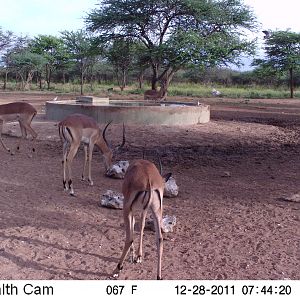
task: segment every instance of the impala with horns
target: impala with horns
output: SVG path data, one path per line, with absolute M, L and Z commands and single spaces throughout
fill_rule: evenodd
M 63 146 L 63 185 L 65 190 L 70 190 L 70 194 L 74 197 L 74 192 L 72 178 L 72 162 L 82 141 L 84 145 L 85 160 L 84 161 L 82 176 L 82 180 L 85 180 L 86 166 L 88 163 L 88 182 L 93 186 L 93 182 L 91 176 L 91 164 L 94 145 L 98 146 L 103 155 L 106 171 L 112 166 L 112 158 L 115 151 L 123 147 L 125 143 L 125 128 L 123 123 L 123 140 L 121 144 L 114 149 L 111 149 L 106 139 L 105 134 L 106 131 L 111 122 L 106 125 L 102 133 L 96 121 L 91 117 L 81 114 L 72 114 L 59 123 L 59 133 Z M 67 179 L 67 171 L 68 173 L 68 182 Z
M 18 121 L 20 126 L 22 136 L 16 149 L 19 150 L 22 139 L 26 139 L 29 132 L 33 138 L 33 140 L 37 138 L 37 133 L 32 129 L 31 124 L 32 121 L 37 112 L 36 110 L 31 104 L 23 102 L 14 102 L 12 103 L 4 104 L 0 105 L 0 141 L 4 149 L 12 154 L 11 150 L 5 145 L 2 139 L 2 132 L 4 123 L 7 122 Z M 34 147 L 32 151 L 35 151 Z
M 117 278 L 123 268 L 124 262 L 130 249 L 132 262 L 142 263 L 142 244 L 146 215 L 149 208 L 150 208 L 154 222 L 156 235 L 157 253 L 157 279 L 162 279 L 161 274 L 161 265 L 163 249 L 162 222 L 162 205 L 165 182 L 167 182 L 171 175 L 171 173 L 169 173 L 163 177 L 154 164 L 146 159 L 140 159 L 133 162 L 128 168 L 125 175 L 122 190 L 124 197 L 123 209 L 124 223 L 126 234 L 124 249 L 118 264 L 112 275 L 113 278 Z M 133 240 L 135 219 L 134 214 L 140 210 L 141 213 L 140 236 L 138 254 L 135 258 Z M 159 159 L 160 165 L 160 170 L 162 171 L 161 163 Z

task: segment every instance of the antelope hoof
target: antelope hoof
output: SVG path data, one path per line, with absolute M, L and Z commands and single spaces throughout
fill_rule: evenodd
M 70 192 L 70 196 L 75 197 L 77 196 L 73 193 L 75 192 Z
M 93 186 L 93 181 L 89 179 L 88 181 L 91 186 Z
M 119 273 L 115 273 L 111 275 L 110 278 L 111 279 L 117 279 L 119 277 Z
M 131 263 L 135 263 L 136 261 L 136 259 L 134 255 L 131 255 L 129 259 L 130 264 Z
M 139 255 L 138 255 L 135 260 L 134 262 L 137 263 L 142 263 L 142 257 Z

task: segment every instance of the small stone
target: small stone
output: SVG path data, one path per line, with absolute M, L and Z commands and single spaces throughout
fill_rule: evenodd
M 229 171 L 225 171 L 221 176 L 222 177 L 231 177 L 231 173 Z
M 165 233 L 172 232 L 174 231 L 174 227 L 176 224 L 176 216 L 174 216 L 164 215 L 162 221 L 162 232 Z M 155 231 L 155 229 L 154 222 L 152 217 L 150 217 L 150 218 L 146 220 L 145 227 L 147 229 L 152 230 L 150 231 Z
M 119 179 L 123 179 L 127 170 L 128 166 L 129 166 L 129 162 L 127 161 L 119 161 L 113 165 L 107 170 L 106 175 L 109 177 Z
M 298 193 L 290 196 L 287 196 L 279 198 L 276 199 L 282 201 L 286 201 L 300 203 L 300 194 Z
M 108 189 L 106 193 L 102 195 L 102 197 L 100 201 L 100 204 L 105 207 L 117 209 L 123 209 L 123 202 L 124 198 L 122 194 Z
M 164 196 L 168 198 L 176 197 L 178 195 L 179 189 L 174 178 L 171 176 L 167 182 L 165 183 Z

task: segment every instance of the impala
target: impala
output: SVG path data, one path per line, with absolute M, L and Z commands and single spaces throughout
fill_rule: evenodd
M 144 93 L 144 100 L 150 100 L 159 101 L 166 100 L 166 96 L 167 92 L 163 83 L 159 91 L 155 90 L 146 90 Z
M 36 109 L 28 103 L 22 102 L 15 102 L 11 103 L 5 104 L 0 105 L 0 141 L 4 149 L 12 154 L 11 150 L 5 145 L 2 139 L 2 132 L 3 126 L 5 122 L 18 121 L 20 126 L 22 136 L 16 150 L 19 150 L 22 139 L 26 139 L 29 132 L 32 136 L 33 140 L 37 137 L 37 133 L 31 128 L 31 123 L 34 117 L 37 113 Z M 35 150 L 33 147 L 33 151 Z
M 125 245 L 121 257 L 117 266 L 112 275 L 114 278 L 118 278 L 120 272 L 123 268 L 124 261 L 130 249 L 131 249 L 131 257 L 133 262 L 140 263 L 142 262 L 142 242 L 146 216 L 148 208 L 151 210 L 155 226 L 157 250 L 157 279 L 162 279 L 161 274 L 161 264 L 163 249 L 163 239 L 161 227 L 162 225 L 162 202 L 165 182 L 170 178 L 171 173 L 168 174 L 163 178 L 154 164 L 148 160 L 140 159 L 131 163 L 126 172 L 123 183 L 122 190 L 124 197 L 123 209 L 124 223 L 126 234 Z M 133 242 L 134 226 L 135 220 L 133 214 L 139 210 L 141 211 L 140 238 L 139 242 L 138 255 L 135 257 Z
M 144 100 L 151 100 L 158 101 L 165 100 L 166 98 L 165 92 L 160 89 L 159 91 L 155 90 L 146 90 L 144 94 Z
M 113 154 L 117 150 L 124 146 L 125 142 L 125 128 L 123 123 L 123 139 L 122 144 L 118 146 L 113 150 L 110 148 L 105 136 L 106 129 L 107 129 L 111 122 L 106 125 L 101 136 L 101 131 L 97 123 L 93 118 L 80 114 L 72 114 L 59 123 L 59 133 L 63 146 L 63 185 L 65 190 L 70 190 L 70 194 L 74 197 L 74 190 L 72 180 L 72 162 L 82 141 L 83 141 L 85 157 L 82 175 L 82 180 L 85 180 L 86 166 L 88 162 L 88 182 L 93 186 L 93 182 L 91 176 L 91 164 L 94 145 L 98 146 L 103 155 L 106 171 L 111 167 Z M 66 167 L 68 172 L 68 186 L 67 184 Z

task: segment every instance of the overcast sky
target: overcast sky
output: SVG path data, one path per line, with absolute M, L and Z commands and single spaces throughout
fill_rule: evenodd
M 0 0 L 0 27 L 6 30 L 10 30 L 17 34 L 26 34 L 33 37 L 39 34 L 46 34 L 59 35 L 59 32 L 65 30 L 76 30 L 84 27 L 84 23 L 83 19 L 91 9 L 95 8 L 99 0 Z M 262 29 L 272 29 L 272 30 L 289 28 L 293 31 L 300 32 L 300 18 L 299 14 L 300 0 L 244 0 L 244 3 L 252 7 L 258 19 L 262 24 Z
M 5 30 L 9 30 L 17 34 L 27 35 L 33 37 L 42 34 L 58 36 L 60 32 L 66 30 L 71 31 L 75 31 L 84 27 L 84 19 L 91 10 L 97 7 L 99 0 L 0 0 L 0 27 Z M 244 0 L 244 3 L 250 6 L 253 10 L 258 20 L 261 24 L 261 29 L 254 35 L 258 37 L 259 44 L 263 44 L 263 34 L 260 30 L 283 30 L 290 29 L 295 32 L 300 32 L 300 18 L 299 14 L 300 0 Z M 244 58 L 245 66 L 241 70 L 249 69 L 251 58 Z M 262 49 L 258 52 L 262 53 Z
M 0 0 L 0 27 L 5 30 L 10 30 L 17 34 L 21 33 L 33 37 L 40 34 L 44 34 L 59 35 L 60 32 L 66 30 L 71 31 L 71 30 L 75 31 L 84 27 L 84 18 L 91 9 L 96 8 L 97 0 Z

